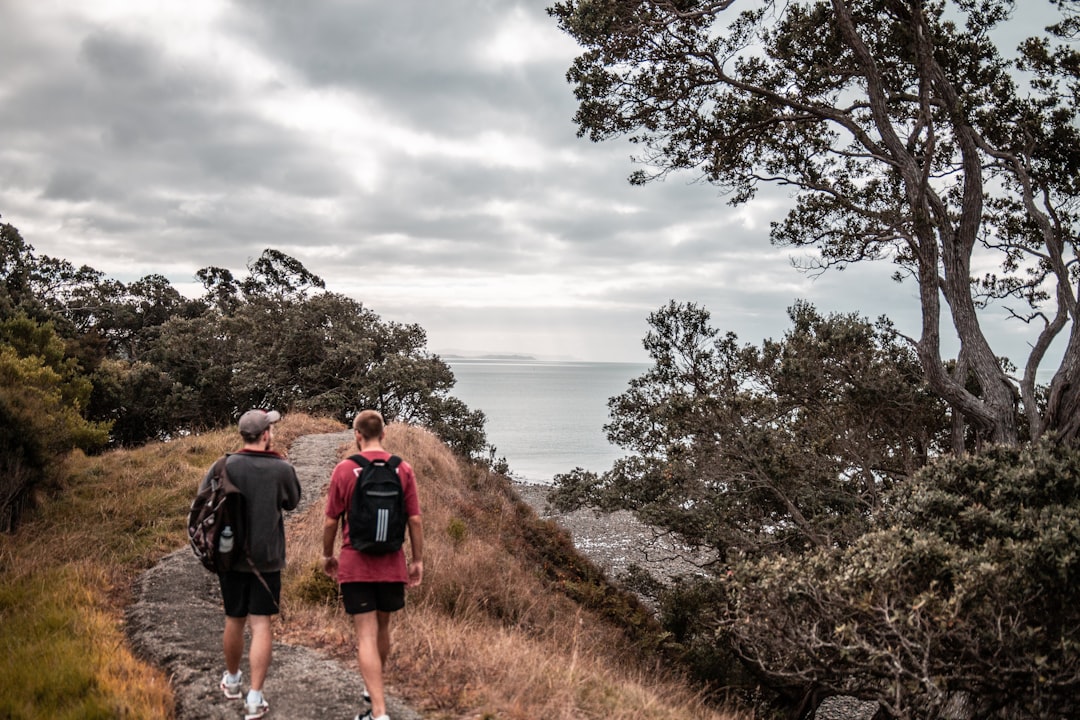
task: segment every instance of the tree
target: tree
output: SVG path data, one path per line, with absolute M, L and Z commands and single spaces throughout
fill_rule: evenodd
M 314 288 L 325 289 L 325 284 L 323 280 L 306 269 L 301 262 L 277 250 L 266 248 L 258 260 L 248 264 L 249 275 L 240 287 L 246 297 L 251 298 L 262 296 L 270 296 L 277 299 L 294 298 L 302 299 Z
M 147 360 L 176 384 L 183 399 L 167 432 L 192 431 L 225 426 L 235 420 L 243 410 L 241 400 L 236 397 L 232 383 L 236 374 L 235 365 L 239 357 L 237 350 L 240 335 L 247 330 L 243 323 L 210 310 L 196 318 L 174 318 L 162 326 L 160 333 L 147 353 Z
M 558 477 L 554 500 L 563 507 L 584 502 L 609 510 L 635 510 L 646 523 L 677 534 L 690 544 L 714 550 L 719 557 L 756 556 L 848 545 L 866 531 L 871 518 L 881 510 L 882 492 L 915 471 L 947 444 L 948 425 L 942 405 L 926 388 L 915 356 L 884 322 L 875 326 L 854 315 L 821 316 L 807 303 L 796 304 L 790 311 L 793 327 L 780 341 L 766 341 L 761 348 L 739 345 L 733 333 L 723 336 L 710 326 L 708 313 L 695 305 L 671 303 L 649 316 L 650 331 L 644 343 L 655 365 L 610 402 L 611 419 L 605 428 L 611 442 L 635 453 L 600 476 L 579 471 Z
M 114 444 L 133 447 L 152 439 L 165 440 L 175 435 L 178 430 L 198 426 L 192 419 L 195 415 L 194 391 L 184 386 L 152 363 L 105 358 L 90 377 L 94 386 L 87 412 L 90 417 L 111 422 L 110 440 Z
M 16 227 L 0 222 L 0 307 L 1 317 L 12 317 L 21 314 L 40 322 L 52 322 L 56 330 L 65 337 L 73 336 L 70 319 L 61 314 L 75 291 L 102 280 L 102 274 L 86 266 L 76 268 L 66 260 L 36 255 L 33 246 L 25 242 Z
M 1023 448 L 997 446 L 981 454 L 942 458 L 920 471 L 912 481 L 896 487 L 872 531 L 847 548 L 824 548 L 797 558 L 770 558 L 739 564 L 720 582 L 728 601 L 721 633 L 772 685 L 814 689 L 821 694 L 847 694 L 878 702 L 885 717 L 906 719 L 942 717 L 1074 718 L 1080 710 L 1080 482 L 1080 453 L 1049 436 Z M 942 713 L 961 699 L 968 714 Z
M 63 343 L 49 324 L 41 325 L 24 316 L 0 321 L 0 530 L 11 530 L 32 495 L 32 490 L 50 478 L 51 470 L 57 459 L 73 449 L 96 450 L 104 446 L 108 438 L 109 424 L 88 422 L 81 414 L 91 392 L 91 384 L 81 373 L 76 363 L 65 355 Z
M 229 269 L 212 266 L 201 269 L 195 274 L 206 290 L 204 301 L 225 314 L 229 314 L 241 306 L 244 301 L 262 301 L 303 300 L 314 288 L 325 289 L 325 283 L 321 278 L 307 270 L 300 261 L 278 250 L 267 248 L 258 259 L 247 264 L 248 276 L 238 280 Z
M 213 306 L 196 319 L 176 317 L 164 324 L 147 357 L 163 375 L 155 378 L 142 371 L 137 376 L 140 382 L 175 383 L 167 399 L 175 405 L 178 428 L 215 427 L 232 421 L 246 407 L 269 407 L 330 414 L 348 423 L 357 409 L 368 407 L 379 409 L 387 420 L 422 424 L 432 429 L 455 450 L 469 457 L 484 447 L 483 416 L 449 395 L 455 381 L 448 365 L 426 351 L 426 333 L 417 325 L 387 322 L 355 300 L 331 292 L 310 292 L 323 284 L 294 259 L 268 249 L 252 278 L 238 280 L 225 268 L 207 268 L 199 272 Z
M 32 249 L 23 239 L 17 228 L 7 223 L 0 223 L 0 285 L 0 317 L 11 317 L 22 302 L 30 297 L 28 262 Z
M 237 331 L 237 358 L 233 363 L 232 392 L 240 405 L 299 408 L 311 412 L 331 414 L 348 423 L 357 409 L 377 408 L 387 420 L 427 425 L 456 450 L 467 456 L 477 453 L 484 446 L 483 416 L 448 395 L 456 380 L 447 364 L 426 352 L 426 334 L 420 326 L 385 321 L 357 301 L 335 293 L 324 292 L 308 297 L 264 301 L 252 299 L 237 309 L 231 319 L 245 328 Z
M 1068 47 L 1051 48 L 1047 37 L 1028 40 L 1018 58 L 1004 58 L 990 34 L 1013 10 L 1012 0 L 830 0 L 810 3 L 761 0 L 747 10 L 733 0 L 563 0 L 548 11 L 584 48 L 567 74 L 580 104 L 575 117 L 580 133 L 596 141 L 626 135 L 645 149 L 640 160 L 650 166 L 630 176 L 638 184 L 686 169 L 729 190 L 731 204 L 746 203 L 765 182 L 793 187 L 795 208 L 771 229 L 773 243 L 816 249 L 818 270 L 870 260 L 891 260 L 898 278 L 912 278 L 918 284 L 922 321 L 915 347 L 928 383 L 956 412 L 993 442 L 1018 443 L 1022 408 L 1032 439 L 1053 431 L 1071 443 L 1080 436 L 1080 332 L 1077 325 L 1076 198 L 1080 183 L 1080 131 L 1075 118 L 1080 53 Z M 1013 378 L 988 341 L 984 326 L 985 305 L 996 301 L 1039 331 L 1019 378 Z M 1055 340 L 1065 347 L 1043 402 L 1035 378 Z M 951 367 L 942 356 L 942 331 L 951 325 L 961 346 Z M 999 269 L 975 279 L 975 267 L 990 263 Z M 1032 82 L 1025 93 L 1017 86 L 1018 69 Z M 1053 30 L 1061 35 L 1075 30 L 1075 18 Z

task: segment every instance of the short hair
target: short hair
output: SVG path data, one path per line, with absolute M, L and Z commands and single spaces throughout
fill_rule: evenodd
M 353 422 L 353 429 L 358 432 L 366 440 L 371 440 L 378 439 L 383 434 L 385 427 L 385 423 L 381 414 L 374 410 L 364 410 L 357 414 Z

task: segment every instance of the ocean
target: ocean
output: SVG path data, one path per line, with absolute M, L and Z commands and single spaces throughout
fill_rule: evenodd
M 554 476 L 579 467 L 599 473 L 609 469 L 614 461 L 626 453 L 608 442 L 602 429 L 608 418 L 607 400 L 625 391 L 631 379 L 644 373 L 650 367 L 646 364 L 445 358 L 458 380 L 451 393 L 469 406 L 485 413 L 488 442 L 495 447 L 495 458 L 505 458 L 515 479 L 550 485 Z

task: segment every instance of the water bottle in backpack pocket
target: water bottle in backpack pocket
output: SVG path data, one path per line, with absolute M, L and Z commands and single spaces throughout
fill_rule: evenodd
M 234 536 L 233 531 L 230 525 L 226 525 L 222 530 L 219 537 L 219 550 L 222 554 L 231 552 L 234 546 Z

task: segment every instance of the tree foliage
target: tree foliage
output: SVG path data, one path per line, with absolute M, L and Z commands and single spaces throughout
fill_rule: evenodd
M 327 291 L 323 280 L 306 269 L 300 261 L 272 248 L 247 265 L 247 274 L 239 277 L 226 268 L 208 267 L 195 274 L 207 290 L 203 298 L 187 299 L 161 275 L 149 275 L 127 284 L 109 278 L 95 269 L 36 253 L 13 226 L 0 223 L 0 371 L 3 375 L 0 416 L 6 438 L 0 446 L 0 469 L 11 479 L 0 498 L 9 525 L 26 490 L 43 479 L 45 465 L 70 448 L 94 449 L 110 442 L 128 445 L 232 423 L 248 407 L 270 407 L 335 415 L 346 423 L 357 410 L 368 407 L 380 410 L 388 420 L 425 424 L 463 455 L 476 457 L 485 448 L 484 416 L 450 395 L 455 381 L 449 366 L 426 350 L 426 333 L 419 326 L 385 321 L 356 301 Z
M 164 326 L 151 354 L 155 366 L 179 383 L 178 410 L 188 426 L 215 426 L 229 421 L 243 407 L 273 407 L 328 414 L 349 423 L 357 409 L 377 408 L 387 420 L 426 425 L 464 455 L 475 455 L 485 444 L 482 413 L 472 411 L 449 394 L 456 382 L 448 365 L 426 351 L 426 332 L 416 325 L 387 322 L 351 298 L 325 291 L 311 296 L 282 294 L 275 289 L 268 295 L 246 294 L 222 305 L 228 312 L 215 308 L 194 319 L 175 319 Z
M 894 262 L 898 276 L 917 282 L 923 323 L 915 345 L 929 384 L 983 437 L 1000 442 L 1018 443 L 1021 405 L 1030 438 L 1052 431 L 1071 442 L 1080 432 L 1080 334 L 1078 328 L 1075 196 L 1080 185 L 1080 130 L 1075 119 L 1080 56 L 1072 46 L 1053 46 L 1049 35 L 1027 41 L 1018 55 L 1009 58 L 993 41 L 993 31 L 1015 11 L 1012 0 L 833 0 L 813 2 L 706 0 L 563 0 L 548 10 L 584 49 L 567 74 L 577 96 L 579 133 L 597 141 L 624 134 L 642 147 L 644 168 L 631 175 L 632 182 L 644 182 L 686 169 L 729 190 L 732 204 L 747 203 L 766 182 L 790 186 L 796 194 L 794 209 L 771 229 L 774 243 L 814 249 L 819 269 L 871 260 Z M 994 301 L 1039 330 L 1019 378 L 1013 378 L 992 347 L 984 330 L 985 306 Z M 1065 348 L 1043 403 L 1035 379 L 1055 341 Z M 942 357 L 942 334 L 954 331 L 961 343 L 956 364 Z M 1061 35 L 1075 31 L 1075 16 L 1054 30 Z
M 91 383 L 79 371 L 77 364 L 65 356 L 64 345 L 49 324 L 41 325 L 22 315 L 0 321 L 0 530 L 10 530 L 17 523 L 21 509 L 29 502 L 32 489 L 52 477 L 53 464 L 59 456 L 74 448 L 92 451 L 103 447 L 108 441 L 109 424 L 90 422 L 84 418 L 83 411 L 91 392 Z
M 723 582 L 729 600 L 723 629 L 748 661 L 775 684 L 815 689 L 826 694 L 849 694 L 876 701 L 889 718 L 938 718 L 961 698 L 969 717 L 1072 718 L 1080 711 L 1080 469 L 1080 454 L 1053 438 L 1022 449 L 998 446 L 980 454 L 940 459 L 894 490 L 873 530 L 847 548 L 827 548 L 796 558 L 777 557 L 734 565 L 735 573 Z
M 876 326 L 854 315 L 822 316 L 804 302 L 790 308 L 792 327 L 780 341 L 767 341 L 760 347 L 740 346 L 734 334 L 722 335 L 709 324 L 709 313 L 696 305 L 671 303 L 651 315 L 645 344 L 654 366 L 609 403 L 612 418 L 606 428 L 610 441 L 634 453 L 600 476 L 579 471 L 558 477 L 555 500 L 564 506 L 585 502 L 607 509 L 631 509 L 650 524 L 678 534 L 691 545 L 712 548 L 722 557 L 745 553 L 753 556 L 848 544 L 863 533 L 881 506 L 882 491 L 914 472 L 947 442 L 948 425 L 942 405 L 925 386 L 916 357 L 884 321 Z

